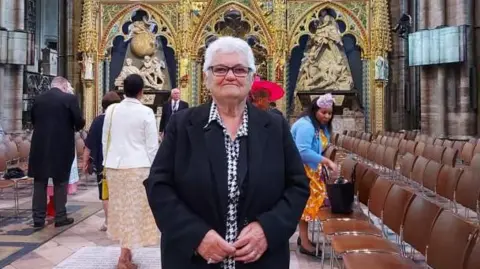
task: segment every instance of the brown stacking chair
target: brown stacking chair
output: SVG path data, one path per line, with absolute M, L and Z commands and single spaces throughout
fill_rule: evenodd
M 447 165 L 444 165 L 440 171 L 437 182 L 436 193 L 441 196 L 448 199 L 449 201 L 454 202 L 455 200 L 455 194 L 460 177 L 463 172 L 463 170 L 459 168 L 455 168 Z
M 432 191 L 432 192 L 436 192 L 437 181 L 441 170 L 443 165 L 439 163 L 432 160 L 428 162 L 424 172 L 423 179 L 423 187 L 424 187 Z
M 426 141 L 424 142 L 428 145 L 433 145 L 436 138 L 432 137 L 427 137 Z
M 337 143 L 335 145 L 338 147 L 343 147 L 343 143 L 345 138 L 345 136 L 340 134 L 339 135 L 335 142 Z
M 453 147 L 454 143 L 454 141 L 446 139 L 445 141 L 444 139 L 443 146 L 446 147 Z
M 475 147 L 476 146 L 472 144 L 467 142 L 468 143 L 465 143 L 460 154 L 460 158 L 463 162 L 465 164 L 469 166 L 473 157 L 473 154 Z
M 438 205 L 429 201 L 421 196 L 416 196 L 408 208 L 405 216 L 402 234 L 402 241 L 408 244 L 423 255 L 425 255 L 427 246 L 429 241 L 432 227 L 439 214 L 443 209 Z
M 400 155 L 404 155 L 406 153 L 407 149 L 406 150 L 406 145 L 408 141 L 404 139 L 402 139 L 399 144 L 399 153 Z
M 415 155 L 419 156 L 423 156 L 424 148 L 425 150 L 426 144 L 423 142 L 418 142 L 418 143 L 415 149 Z
M 396 149 L 400 148 L 399 147 L 400 141 L 400 139 L 396 137 L 394 138 L 393 139 L 390 146 Z
M 391 145 L 394 138 L 392 137 L 387 137 L 387 138 L 384 144 L 382 144 L 386 147 L 390 146 Z
M 461 153 L 465 144 L 465 142 L 463 141 L 454 141 L 453 146 L 452 144 L 452 148 L 456 149 Z
M 379 142 L 380 145 L 385 145 L 387 141 L 388 137 L 387 136 L 383 136 L 380 140 L 380 144 Z
M 478 232 L 478 228 L 474 225 L 460 218 L 449 211 L 443 210 L 436 220 L 431 233 L 426 253 L 426 263 L 431 267 L 437 269 L 459 269 L 464 268 L 465 263 L 469 249 Z
M 400 164 L 400 174 L 406 178 L 409 179 L 411 178 L 411 174 L 415 163 L 418 157 L 410 153 L 406 153 L 403 157 Z
M 442 162 L 443 156 L 446 149 L 445 147 L 441 146 L 434 146 L 433 153 L 431 160 L 433 160 L 440 163 Z
M 375 160 L 377 146 L 378 148 L 380 145 L 375 143 L 371 143 L 368 149 L 367 156 L 367 158 L 370 162 L 374 162 Z
M 335 147 L 334 147 L 330 145 L 330 147 L 329 145 L 325 151 L 324 156 L 334 162 L 335 162 L 336 152 L 336 151 Z
M 392 174 L 396 171 L 396 167 L 398 155 L 398 150 L 392 147 L 388 147 L 385 151 L 384 157 L 382 162 L 381 165 L 385 167 L 391 171 L 391 175 Z
M 401 250 L 397 245 L 384 238 L 377 235 L 371 235 L 365 234 L 357 235 L 355 234 L 351 235 L 347 234 L 345 235 L 336 235 L 332 237 L 331 244 L 332 253 L 336 253 L 341 256 L 346 253 L 354 251 L 379 251 L 387 253 L 401 254 Z M 382 224 L 388 227 L 397 234 L 401 234 L 401 229 L 406 210 L 415 195 L 411 192 L 397 185 L 393 185 L 388 193 L 383 210 Z
M 443 144 L 444 140 L 439 138 L 437 138 L 436 140 L 435 138 L 434 145 L 437 146 L 443 146 Z
M 425 170 L 429 161 L 430 160 L 428 160 L 422 156 L 419 156 L 415 162 L 415 163 L 412 170 L 410 178 L 421 186 L 423 185 L 423 178 Z
M 480 268 L 480 236 L 477 234 L 476 240 L 472 243 L 474 243 L 472 248 L 468 255 L 466 260 L 466 264 L 465 269 L 476 269 Z
M 474 173 L 473 169 L 466 167 L 463 172 L 458 182 L 456 191 L 455 196 L 455 202 L 475 212 L 477 212 L 477 216 L 480 221 L 480 215 L 478 214 L 479 210 L 478 209 L 478 205 L 480 197 L 480 181 L 477 174 Z M 466 209 L 466 217 L 468 217 L 468 212 Z
M 323 225 L 323 230 L 325 235 L 330 236 L 340 233 L 342 234 L 352 232 L 382 236 L 382 231 L 374 225 L 368 220 L 336 219 L 326 221 Z M 371 188 L 371 194 L 368 200 L 369 215 L 372 214 L 380 218 L 382 217 L 382 213 L 384 206 L 388 193 L 394 184 L 386 179 L 378 178 L 375 182 Z
M 358 149 L 357 151 L 359 156 L 366 159 L 368 151 L 369 142 L 362 140 L 359 144 Z
M 419 269 L 424 268 L 419 265 L 415 264 L 413 261 L 398 254 L 385 253 L 372 251 L 367 251 L 363 252 L 356 252 L 344 254 L 343 257 L 344 269 L 384 269 L 388 268 L 395 269 Z
M 374 161 L 377 165 L 381 165 L 382 164 L 386 149 L 386 147 L 382 145 L 378 145 L 376 149 L 376 151 Z
M 368 133 L 367 133 L 365 137 L 365 140 L 369 142 L 373 141 L 372 140 L 372 134 Z
M 480 153 L 480 140 L 479 140 L 474 149 L 473 155 L 475 155 Z
M 458 154 L 458 150 L 448 147 L 446 147 L 442 158 L 442 163 L 448 165 L 455 167 Z
M 406 148 L 406 152 L 413 154 L 415 154 L 415 150 L 418 144 L 419 143 L 411 140 L 409 140 L 408 142 L 407 140 Z
M 477 172 L 477 176 L 478 175 L 480 174 L 480 153 L 476 153 L 472 159 L 471 165 L 470 165 L 472 169 Z
M 353 144 L 351 152 L 356 153 L 358 152 L 358 147 L 360 143 L 362 140 L 358 138 L 355 138 Z
M 421 155 L 422 156 L 430 160 L 432 160 L 433 156 L 434 145 L 432 144 L 426 144 L 424 149 Z

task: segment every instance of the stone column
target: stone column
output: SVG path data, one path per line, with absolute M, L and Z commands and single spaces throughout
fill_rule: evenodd
M 6 132 L 16 132 L 22 130 L 22 115 L 23 93 L 23 78 L 26 50 L 22 48 L 26 41 L 26 35 L 19 31 L 24 31 L 25 25 L 24 21 L 25 15 L 25 10 L 24 1 L 8 0 L 2 0 L 0 3 L 0 12 L 3 13 L 0 22 L 0 27 L 4 27 L 9 31 L 8 36 L 8 53 L 7 61 L 11 64 L 5 65 L 0 64 L 0 106 L 1 114 L 0 123 Z M 12 31 L 17 29 L 17 32 Z

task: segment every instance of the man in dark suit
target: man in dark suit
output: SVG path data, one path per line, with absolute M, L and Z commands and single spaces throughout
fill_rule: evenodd
M 180 90 L 177 88 L 175 88 L 171 90 L 171 96 L 169 100 L 163 105 L 162 110 L 162 115 L 161 117 L 159 130 L 162 135 L 167 125 L 172 114 L 173 114 L 183 109 L 189 108 L 189 104 L 187 102 L 180 100 Z
M 47 200 L 47 195 L 46 191 L 49 178 L 52 178 L 54 185 L 55 223 L 55 227 L 58 227 L 74 223 L 73 217 L 68 219 L 66 209 L 68 183 L 71 169 L 75 154 L 75 132 L 80 130 L 85 126 L 85 121 L 82 116 L 77 97 L 69 93 L 74 91 L 67 79 L 60 77 L 55 77 L 52 82 L 50 90 L 38 96 L 35 100 L 31 113 L 32 122 L 34 129 L 32 139 L 31 149 L 28 172 L 29 176 L 34 178 L 34 190 L 32 203 L 33 219 L 35 228 L 43 228 L 45 223 Z

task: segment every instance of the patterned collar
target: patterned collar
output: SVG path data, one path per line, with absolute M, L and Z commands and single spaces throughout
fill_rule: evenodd
M 224 129 L 226 129 L 220 116 L 218 112 L 218 110 L 217 106 L 215 102 L 212 102 L 210 109 L 209 118 L 207 124 L 203 127 L 206 128 L 214 121 L 215 121 Z M 238 131 L 237 132 L 237 137 L 247 136 L 248 134 L 248 108 L 246 105 L 244 110 L 242 123 Z

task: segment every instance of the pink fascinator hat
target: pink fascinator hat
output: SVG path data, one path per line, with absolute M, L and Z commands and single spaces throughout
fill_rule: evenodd
M 323 108 L 330 108 L 334 105 L 335 101 L 332 95 L 333 94 L 328 93 L 327 94 L 321 95 L 318 99 L 316 103 L 318 107 Z

